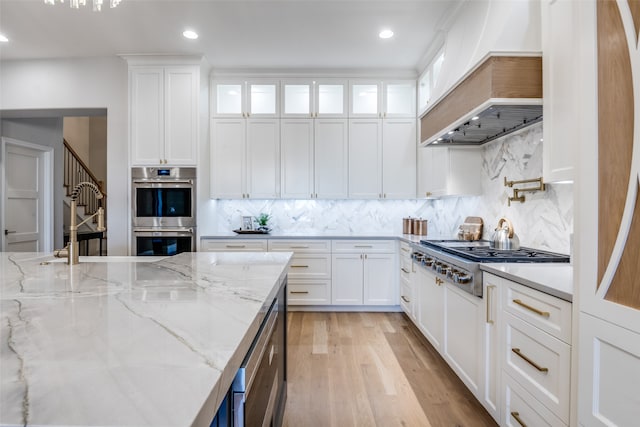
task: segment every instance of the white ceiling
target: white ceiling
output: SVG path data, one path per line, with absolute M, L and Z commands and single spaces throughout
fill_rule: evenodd
M 45 5 L 43 0 L 0 0 L 0 32 L 10 39 L 9 43 L 0 43 L 0 60 L 21 59 L 111 56 L 121 54 L 202 54 L 213 68 L 302 69 L 391 69 L 414 70 L 420 67 L 434 40 L 463 0 L 286 0 L 282 1 L 208 0 L 125 0 L 115 9 L 103 8 L 102 12 L 93 12 L 90 4 L 78 10 L 71 10 L 67 4 Z M 185 28 L 193 29 L 201 35 L 197 41 L 186 40 L 181 34 Z M 392 39 L 380 40 L 377 33 L 386 26 L 396 33 Z

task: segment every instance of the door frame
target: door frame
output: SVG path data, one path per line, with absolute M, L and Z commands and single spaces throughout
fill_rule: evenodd
M 2 190 L 2 194 L 6 194 L 5 160 L 7 157 L 7 146 L 10 145 L 30 149 L 41 152 L 42 160 L 40 170 L 42 174 L 42 208 L 41 213 L 43 231 L 42 234 L 42 244 L 41 251 L 45 252 L 49 252 L 53 251 L 54 232 L 54 216 L 53 201 L 54 189 L 53 185 L 54 181 L 54 148 L 16 139 L 5 137 L 1 137 L 0 146 L 0 187 Z M 0 228 L 4 231 L 5 223 L 5 217 L 4 196 L 0 200 Z M 4 250 L 5 244 L 5 238 L 4 233 L 0 233 L 0 251 Z

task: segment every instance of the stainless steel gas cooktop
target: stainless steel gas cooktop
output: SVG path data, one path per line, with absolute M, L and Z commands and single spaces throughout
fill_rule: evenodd
M 529 263 L 552 262 L 569 262 L 569 256 L 567 255 L 542 250 L 523 247 L 516 250 L 499 250 L 491 248 L 488 241 L 484 240 L 476 241 L 444 240 L 421 240 L 420 244 L 430 247 L 473 261 L 482 263 L 491 262 L 522 262 Z
M 523 247 L 517 250 L 500 250 L 492 249 L 487 240 L 473 241 L 449 240 L 421 240 L 419 245 L 414 246 L 414 251 L 412 255 L 414 262 L 419 263 L 421 267 L 427 269 L 440 280 L 450 283 L 478 297 L 482 297 L 482 273 L 480 269 L 480 263 L 524 263 L 569 262 L 569 256 L 553 252 Z

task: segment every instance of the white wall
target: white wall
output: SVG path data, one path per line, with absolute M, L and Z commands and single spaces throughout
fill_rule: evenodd
M 9 61 L 0 61 L 0 110 L 103 108 L 107 108 L 107 179 L 109 183 L 109 190 L 108 204 L 109 220 L 107 225 L 108 249 L 110 255 L 125 255 L 128 251 L 129 200 L 128 196 L 129 178 L 128 166 L 129 162 L 128 137 L 128 117 L 127 66 L 125 61 L 119 58 L 92 58 L 88 59 Z
M 71 146 L 85 164 L 89 165 L 90 142 L 89 137 L 89 117 L 63 117 L 63 137 Z
M 54 164 L 62 164 L 63 160 L 63 152 L 62 119 L 58 118 L 30 118 L 28 119 L 2 119 L 1 124 L 1 132 L 2 136 L 39 145 L 50 147 L 54 149 L 53 158 Z M 53 170 L 54 177 L 53 224 L 53 242 L 54 248 L 63 248 L 63 196 L 63 171 L 59 168 Z

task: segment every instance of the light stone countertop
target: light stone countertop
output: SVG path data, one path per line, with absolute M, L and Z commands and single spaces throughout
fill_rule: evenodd
M 54 261 L 51 255 L 30 253 L 0 253 L 0 425 L 165 426 L 208 426 L 231 383 L 287 271 L 292 254 L 288 252 L 256 253 L 186 253 L 150 262 L 151 257 L 105 257 L 99 262 L 89 262 L 70 267 L 61 262 L 41 265 L 42 261 Z
M 480 266 L 481 270 L 491 273 L 495 275 L 521 284 L 567 301 L 572 302 L 573 296 L 573 266 L 567 263 L 485 263 Z
M 204 235 L 200 237 L 202 240 L 211 239 L 307 239 L 311 240 L 326 239 L 334 240 L 349 239 L 399 239 L 409 243 L 414 243 L 419 244 L 420 240 L 431 239 L 439 239 L 440 237 L 425 236 L 404 234 L 375 232 L 369 233 L 358 233 L 334 232 L 329 231 L 325 232 L 286 233 L 273 232 L 266 234 L 237 234 L 232 232 L 226 233 L 221 233 L 213 235 Z

